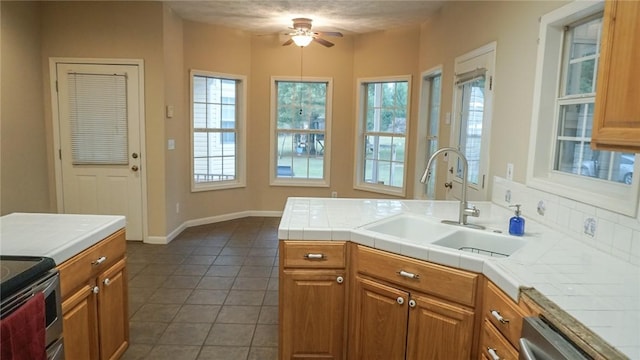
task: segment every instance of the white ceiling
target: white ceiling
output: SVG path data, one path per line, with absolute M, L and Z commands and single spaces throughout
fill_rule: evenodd
M 304 17 L 313 19 L 313 31 L 339 31 L 345 34 L 358 34 L 421 23 L 441 7 L 444 1 L 429 0 L 425 1 L 382 1 L 376 0 L 308 1 L 292 0 L 288 1 L 252 0 L 233 0 L 231 1 L 165 1 L 169 6 L 184 19 L 235 28 L 257 34 L 269 34 L 287 31 L 292 24 L 291 19 L 298 17 Z

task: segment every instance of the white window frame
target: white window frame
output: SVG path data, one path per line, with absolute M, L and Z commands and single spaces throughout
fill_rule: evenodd
M 440 147 L 439 142 L 440 120 L 443 115 L 442 107 L 443 73 L 443 67 L 440 65 L 421 73 L 419 116 L 416 152 L 416 162 L 417 170 L 416 174 L 420 174 L 426 167 L 428 160 L 432 153 L 430 145 L 435 142 L 436 144 L 436 150 Z M 415 176 L 414 183 L 414 199 L 425 200 L 435 200 L 436 192 L 435 185 L 437 177 L 437 167 L 435 164 L 432 169 L 431 179 L 425 184 L 421 184 L 419 176 Z M 437 90 L 439 99 L 438 108 L 439 115 L 438 118 L 431 118 L 433 106 L 432 100 L 433 96 L 433 82 L 436 77 L 440 77 L 440 86 Z M 438 132 L 434 134 L 431 133 L 431 128 L 434 123 L 437 123 Z
M 626 185 L 604 180 L 554 171 L 554 156 L 558 116 L 557 98 L 562 81 L 561 77 L 564 30 L 565 26 L 603 11 L 604 1 L 574 1 L 541 17 L 540 22 L 539 43 L 534 88 L 534 92 L 527 173 L 527 185 L 533 188 L 629 216 L 636 216 L 638 201 L 639 176 L 634 176 L 631 185 Z M 633 171 L 637 174 L 640 167 L 639 157 L 636 155 Z
M 354 189 L 404 197 L 406 195 L 408 163 L 408 144 L 410 136 L 409 130 L 412 89 L 411 75 L 401 75 L 397 76 L 393 76 L 369 78 L 357 78 L 357 115 L 356 146 L 355 150 Z M 403 176 L 403 186 L 401 187 L 379 184 L 374 184 L 363 181 L 364 175 L 364 155 L 363 151 L 365 148 L 364 142 L 366 123 L 366 114 L 365 110 L 366 96 L 365 86 L 370 83 L 380 83 L 383 82 L 407 82 L 406 127 L 404 136 L 405 140 Z
M 247 82 L 247 76 L 214 72 L 192 69 L 189 76 L 190 88 L 190 140 L 190 165 L 191 191 L 194 192 L 228 189 L 246 187 L 246 116 Z M 236 174 L 235 179 L 218 181 L 202 182 L 196 183 L 194 177 L 194 122 L 193 118 L 194 114 L 193 82 L 194 76 L 201 76 L 233 80 L 237 81 L 236 96 L 236 153 L 235 157 L 236 165 Z
M 333 78 L 327 77 L 301 77 L 271 76 L 271 91 L 270 132 L 270 186 L 277 186 L 312 187 L 330 187 L 331 134 L 332 112 L 333 84 Z M 318 82 L 327 84 L 326 94 L 325 117 L 325 134 L 323 162 L 323 179 L 315 179 L 288 177 L 277 177 L 278 151 L 277 104 L 277 82 Z

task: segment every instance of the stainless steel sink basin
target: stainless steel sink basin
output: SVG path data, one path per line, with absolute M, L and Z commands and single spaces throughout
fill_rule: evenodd
M 447 235 L 432 243 L 432 244 L 487 256 L 496 257 L 508 257 L 527 243 L 523 238 L 482 231 L 457 231 Z
M 403 214 L 362 227 L 362 229 L 385 235 L 392 236 L 406 241 L 413 242 L 428 243 L 435 239 L 440 238 L 456 230 L 454 227 L 420 216 L 408 214 Z

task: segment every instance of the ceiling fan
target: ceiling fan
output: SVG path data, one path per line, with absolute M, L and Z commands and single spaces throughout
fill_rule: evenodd
M 293 23 L 292 32 L 286 34 L 292 37 L 283 44 L 283 47 L 294 43 L 298 46 L 303 47 L 309 45 L 312 40 L 326 47 L 331 47 L 335 45 L 333 43 L 322 38 L 319 36 L 328 36 L 343 37 L 342 33 L 338 32 L 315 32 L 311 30 L 312 19 L 304 18 L 296 18 L 292 19 Z

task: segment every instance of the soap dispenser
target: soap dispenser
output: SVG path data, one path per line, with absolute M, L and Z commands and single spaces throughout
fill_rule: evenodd
M 525 219 L 520 216 L 521 213 L 520 208 L 521 204 L 519 204 L 509 206 L 516 208 L 515 212 L 515 216 L 510 218 L 509 227 L 509 234 L 517 236 L 523 236 L 524 234 L 525 223 Z

